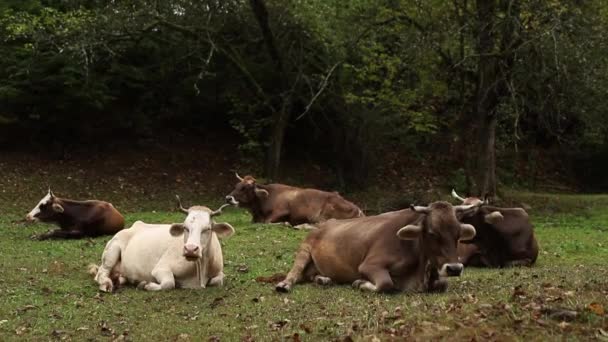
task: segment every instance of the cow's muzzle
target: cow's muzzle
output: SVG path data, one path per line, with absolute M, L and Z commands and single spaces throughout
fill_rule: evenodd
M 28 214 L 27 216 L 26 214 L 25 221 L 29 222 L 33 222 L 38 221 L 38 218 L 35 217 Z
M 438 274 L 442 277 L 459 276 L 462 274 L 463 268 L 464 268 L 462 263 L 445 263 L 441 268 Z
M 234 196 L 229 195 L 225 197 L 226 203 L 236 206 L 240 203 L 233 197 Z
M 201 257 L 200 250 L 199 246 L 192 244 L 185 244 L 184 247 L 183 251 L 183 255 L 187 260 L 192 261 L 193 261 Z

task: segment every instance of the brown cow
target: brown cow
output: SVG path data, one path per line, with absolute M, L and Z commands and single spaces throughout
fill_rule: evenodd
M 485 205 L 486 199 L 483 205 L 472 215 L 463 218 L 462 222 L 473 225 L 477 233 L 473 240 L 458 244 L 458 251 L 461 261 L 466 266 L 489 267 L 504 267 L 521 265 L 526 266 L 532 266 L 536 261 L 539 249 L 533 227 L 525 210 L 520 208 L 502 208 Z M 452 196 L 461 201 L 463 205 L 481 203 L 481 199 L 474 197 L 462 198 L 453 189 Z
M 110 203 L 96 200 L 81 201 L 77 201 L 56 197 L 49 188 L 47 195 L 26 215 L 26 221 L 37 221 L 57 224 L 60 228 L 43 234 L 37 235 L 32 238 L 40 240 L 54 238 L 79 238 L 87 236 L 95 237 L 94 236 L 114 234 L 124 228 L 124 218 Z
M 314 281 L 319 284 L 325 285 L 333 283 L 352 283 L 352 287 L 372 291 L 388 291 L 392 290 L 424 292 L 444 292 L 447 288 L 446 276 L 460 276 L 464 266 L 458 262 L 457 241 L 472 239 L 475 235 L 475 229 L 470 224 L 461 224 L 456 217 L 475 210 L 478 205 L 462 206 L 453 206 L 446 202 L 435 202 L 426 207 L 416 207 L 374 216 L 344 220 L 330 220 L 320 225 L 320 229 L 311 232 L 299 247 L 293 267 L 285 279 L 275 287 L 278 292 L 288 292 L 294 284 L 303 281 Z
M 322 222 L 332 218 L 339 219 L 345 219 L 365 216 L 363 212 L 355 205 L 345 199 L 335 192 L 327 192 L 314 189 L 306 189 L 280 184 L 257 184 L 255 179 L 251 176 L 246 176 L 242 178 L 237 174 L 236 176 L 239 181 L 232 192 L 226 198 L 227 203 L 246 208 L 253 216 L 252 222 L 271 223 L 287 222 L 293 226 L 304 224 Z

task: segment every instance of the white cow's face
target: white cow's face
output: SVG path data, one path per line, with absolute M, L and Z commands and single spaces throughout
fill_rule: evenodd
M 231 236 L 234 232 L 234 228 L 230 225 L 226 223 L 216 223 L 211 220 L 211 211 L 205 207 L 193 207 L 188 210 L 188 214 L 183 224 L 173 224 L 170 229 L 171 236 L 178 236 L 183 235 L 184 240 L 183 255 L 187 260 L 192 261 L 198 260 L 206 253 L 213 234 L 214 232 L 220 237 Z
M 57 202 L 56 198 L 49 188 L 48 192 L 38 203 L 26 216 L 26 221 L 42 221 L 44 222 L 51 221 L 63 212 L 64 208 Z

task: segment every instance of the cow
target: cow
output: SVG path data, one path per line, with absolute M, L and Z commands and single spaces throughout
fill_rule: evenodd
M 99 266 L 91 265 L 88 272 L 95 275 L 95 280 L 99 285 L 100 291 L 110 292 L 126 283 L 135 284 L 139 288 L 149 291 L 168 290 L 176 287 L 197 289 L 209 286 L 222 286 L 224 277 L 222 250 L 218 238 L 228 237 L 234 233 L 234 229 L 229 223 L 215 223 L 213 217 L 220 215 L 226 204 L 214 211 L 204 206 L 193 206 L 188 209 L 183 208 L 178 196 L 178 208 L 187 215 L 184 222 L 179 224 L 147 224 L 139 220 L 129 228 L 119 232 L 106 244 Z
M 410 208 L 378 215 L 344 220 L 330 220 L 319 225 L 319 229 L 311 231 L 301 244 L 296 254 L 293 266 L 284 280 L 276 285 L 275 290 L 279 292 L 289 292 L 297 282 L 313 281 L 321 285 L 351 283 L 354 288 L 376 292 L 398 291 L 417 292 L 442 292 L 447 290 L 447 277 L 461 275 L 464 266 L 458 261 L 457 241 L 472 239 L 475 235 L 475 228 L 468 224 L 460 224 L 458 217 L 476 209 L 478 205 L 460 206 L 453 206 L 447 202 L 439 201 L 426 206 L 411 206 Z
M 30 212 L 26 216 L 25 220 L 29 222 L 35 222 L 54 223 L 61 228 L 31 237 L 34 239 L 40 240 L 60 238 L 69 239 L 87 237 L 94 237 L 102 235 L 110 235 L 116 233 L 124 228 L 124 218 L 118 210 L 110 203 L 96 200 L 78 201 L 56 197 L 49 187 L 48 192 Z
M 501 208 L 488 205 L 487 198 L 483 201 L 476 197 L 463 198 L 452 189 L 452 196 L 461 201 L 463 205 L 480 203 L 484 201 L 484 205 L 471 215 L 462 218 L 462 222 L 473 225 L 477 233 L 474 239 L 459 244 L 458 249 L 461 262 L 466 266 L 489 267 L 532 266 L 536 261 L 539 250 L 539 246 L 534 234 L 534 229 L 525 210 L 521 208 Z
M 331 219 L 345 219 L 365 216 L 359 207 L 345 199 L 336 192 L 327 192 L 315 189 L 301 188 L 280 184 L 258 184 L 253 176 L 247 176 L 243 178 L 236 174 L 239 181 L 232 192 L 225 198 L 227 203 L 247 209 L 251 214 L 253 223 L 281 223 L 286 222 L 295 227 L 311 228 L 310 224 L 314 224 Z

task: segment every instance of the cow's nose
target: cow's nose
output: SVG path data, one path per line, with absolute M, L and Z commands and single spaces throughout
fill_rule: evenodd
M 449 264 L 446 264 L 446 272 L 448 276 L 460 276 L 463 270 L 463 265 L 460 263 L 453 263 Z
M 234 197 L 229 195 L 225 197 L 225 199 L 227 203 L 231 203 L 233 199 L 233 198 Z
M 188 244 L 184 245 L 184 255 L 187 256 L 197 256 L 197 254 L 199 250 L 199 246 L 198 246 L 194 244 Z
M 34 219 L 34 217 L 28 214 L 27 216 L 26 214 L 25 220 L 28 221 L 33 221 Z

